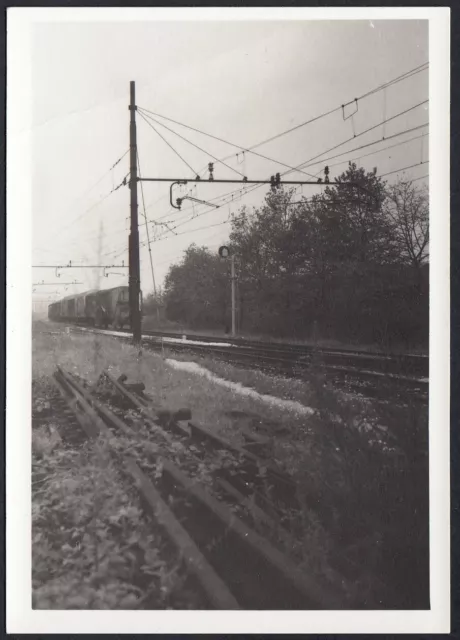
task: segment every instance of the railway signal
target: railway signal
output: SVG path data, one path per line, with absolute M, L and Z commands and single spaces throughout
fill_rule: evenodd
M 275 192 L 276 189 L 280 187 L 281 181 L 280 173 L 276 173 L 276 175 L 275 176 L 271 176 L 270 181 L 272 191 Z
M 232 315 L 232 337 L 236 337 L 236 297 L 235 293 L 236 283 L 235 271 L 234 254 L 228 247 L 224 245 L 219 248 L 218 253 L 221 258 L 226 259 L 230 257 L 231 263 L 231 293 Z

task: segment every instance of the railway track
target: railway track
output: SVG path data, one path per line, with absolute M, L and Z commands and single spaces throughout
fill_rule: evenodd
M 371 397 L 402 395 L 410 394 L 426 403 L 428 388 L 428 358 L 421 356 L 389 356 L 381 354 L 339 352 L 335 350 L 316 350 L 309 347 L 268 343 L 270 347 L 262 346 L 255 342 L 250 346 L 229 342 L 219 346 L 211 342 L 199 344 L 201 336 L 195 336 L 190 340 L 172 339 L 170 334 L 161 334 L 157 332 L 143 332 L 142 345 L 149 349 L 160 351 L 166 348 L 172 351 L 191 353 L 203 357 L 210 356 L 246 368 L 257 368 L 266 372 L 301 378 L 310 373 L 322 370 L 331 381 Z M 90 329 L 75 326 L 75 330 L 99 332 L 130 340 L 130 332 Z M 391 387 L 391 392 L 387 391 L 384 387 Z
M 299 569 L 295 551 L 296 519 L 291 517 L 283 521 L 282 514 L 296 511 L 295 488 L 289 478 L 252 449 L 263 450 L 264 443 L 249 434 L 247 448 L 231 443 L 191 421 L 188 410 L 173 412 L 155 408 L 144 394 L 142 384 L 128 385 L 123 378 L 116 380 L 106 373 L 91 387 L 83 380 L 58 368 L 54 379 L 60 395 L 53 398 L 53 404 L 68 417 L 69 410 L 75 415 L 75 421 L 88 438 L 106 437 L 114 456 L 126 475 L 136 487 L 147 510 L 161 526 L 168 538 L 175 546 L 208 599 L 210 607 L 220 609 L 339 609 L 357 606 L 343 590 L 318 578 L 307 575 Z M 292 555 L 284 551 L 291 546 Z
M 270 352 L 275 355 L 310 356 L 314 354 L 337 361 L 342 360 L 378 363 L 386 372 L 394 369 L 395 373 L 407 372 L 422 377 L 428 376 L 428 356 L 416 354 L 400 354 L 380 352 L 373 352 L 362 350 L 338 348 L 317 347 L 301 344 L 287 344 L 238 338 L 216 338 L 204 335 L 187 335 L 187 340 L 212 343 L 230 344 L 237 347 L 247 347 L 256 352 L 266 353 Z M 177 333 L 147 330 L 143 330 L 143 334 L 162 338 L 181 339 L 182 335 Z

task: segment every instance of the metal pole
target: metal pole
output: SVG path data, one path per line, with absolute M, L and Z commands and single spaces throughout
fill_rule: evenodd
M 236 335 L 236 303 L 235 286 L 235 282 L 236 278 L 235 276 L 235 272 L 234 253 L 231 256 L 231 284 L 232 288 L 231 292 L 232 298 L 232 336 L 235 337 Z
M 140 289 L 139 239 L 138 220 L 138 209 L 137 186 L 138 179 L 137 172 L 137 150 L 136 127 L 135 112 L 136 114 L 135 93 L 135 82 L 131 80 L 130 85 L 130 197 L 130 206 L 131 222 L 130 245 L 129 283 L 131 314 L 131 320 L 134 343 L 140 343 L 141 339 Z

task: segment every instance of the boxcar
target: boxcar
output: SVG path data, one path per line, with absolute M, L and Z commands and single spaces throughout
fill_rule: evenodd
M 88 317 L 90 317 L 95 326 L 107 326 L 111 325 L 122 328 L 124 326 L 130 324 L 129 291 L 129 287 L 125 286 L 91 292 L 86 298 L 86 312 Z
M 121 286 L 109 289 L 88 291 L 80 294 L 70 295 L 57 302 L 51 304 L 48 308 L 48 316 L 50 320 L 92 324 L 96 326 L 102 326 L 107 327 L 111 325 L 118 328 L 122 328 L 126 325 L 130 327 L 129 286 Z
M 61 315 L 60 311 L 61 307 L 61 301 L 57 301 L 50 304 L 48 308 L 48 316 L 49 320 L 54 321 L 59 321 Z

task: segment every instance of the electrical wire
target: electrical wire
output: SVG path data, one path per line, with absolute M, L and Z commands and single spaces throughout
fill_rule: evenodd
M 354 102 L 355 101 L 364 99 L 399 82 L 403 81 L 429 68 L 429 63 L 425 63 L 385 83 L 362 95 L 358 98 L 326 112 L 325 112 L 298 125 L 266 139 L 247 149 L 245 147 L 231 143 L 221 138 L 206 133 L 188 125 L 184 124 L 162 115 L 146 109 L 142 110 L 157 116 L 170 121 L 181 126 L 185 127 L 212 138 L 230 145 L 241 150 L 251 152 L 255 149 L 302 127 L 312 123 L 333 113 Z M 110 193 L 103 197 L 101 200 L 81 214 L 74 222 L 57 232 L 57 236 L 74 224 L 90 211 L 91 211 L 110 195 L 115 189 L 113 189 Z M 99 180 L 78 199 L 80 199 L 84 197 L 101 182 L 110 171 L 126 156 L 129 150 L 121 156 Z M 144 116 L 145 120 L 154 130 L 175 152 L 194 173 L 196 173 L 192 167 L 181 157 L 169 143 L 151 124 Z M 397 117 L 406 112 L 403 112 L 391 118 L 387 119 L 384 118 L 383 122 L 353 137 L 357 137 Z M 315 159 L 344 144 L 354 138 L 350 138 L 349 140 L 345 141 L 314 158 Z M 300 171 L 312 161 L 310 160 L 295 168 L 296 171 Z M 244 193 L 245 196 L 260 186 L 258 184 Z M 229 156 L 218 161 L 221 162 L 233 156 Z M 265 157 L 265 159 L 276 162 L 278 161 Z M 368 145 L 376 144 L 381 141 L 376 141 Z M 285 173 L 288 173 L 295 169 L 289 169 L 291 170 Z M 388 139 L 395 136 L 391 136 L 386 139 Z M 329 159 L 323 159 L 323 162 L 327 160 Z M 173 132 L 178 136 L 177 132 Z M 402 135 L 400 133 L 394 135 Z M 384 175 L 391 175 L 389 173 Z M 405 131 L 409 132 L 410 130 Z
M 425 62 L 409 71 L 404 73 L 372 90 L 364 94 L 358 98 L 358 100 L 363 99 L 372 95 L 402 81 L 406 80 L 411 77 L 415 75 L 428 69 L 429 67 L 429 62 Z M 351 104 L 352 100 L 347 104 Z
M 373 130 L 384 123 L 381 122 L 377 124 L 354 136 L 315 156 L 304 163 L 303 162 L 301 166 L 307 165 L 314 160 L 331 151 L 342 146 L 352 140 L 356 137 L 359 137 Z M 399 117 L 428 102 L 428 99 L 409 108 L 394 115 L 389 118 L 387 118 L 386 122 L 393 120 L 398 117 Z M 252 189 L 248 189 L 248 190 L 244 195 L 253 191 L 261 187 L 263 185 L 254 185 Z M 404 132 L 400 132 L 394 135 L 401 135 L 402 133 L 406 133 L 414 129 L 409 129 Z M 290 170 L 283 173 L 282 176 L 292 172 Z M 338 155 L 342 155 L 350 153 L 350 150 Z M 370 144 L 374 144 L 378 141 L 372 143 Z M 420 126 L 426 126 L 425 124 Z M 175 229 L 179 225 L 176 225 Z M 377 142 L 382 142 L 380 140 Z M 325 161 L 323 159 L 321 162 Z
M 429 163 L 429 160 L 424 161 L 420 162 L 401 168 L 382 174 L 379 176 L 380 178 L 397 173 L 401 171 L 405 171 L 405 170 L 423 165 Z
M 322 159 L 318 161 L 309 163 L 306 166 L 310 167 L 328 162 L 329 160 L 337 158 L 362 149 L 367 148 L 398 137 L 400 136 L 429 126 L 429 122 L 415 127 L 409 128 L 391 135 L 354 148 Z M 147 209 L 158 202 L 165 199 L 168 196 L 162 196 L 154 202 L 147 206 Z M 159 220 L 170 215 L 176 215 L 176 211 L 170 211 L 156 220 Z M 379 154 L 380 150 L 367 155 Z M 229 193 L 236 193 L 240 190 L 237 189 Z M 343 163 L 336 163 L 338 164 L 328 166 L 337 166 Z M 156 222 L 150 218 L 150 222 L 154 223 Z M 404 141 L 399 144 L 403 144 L 407 141 Z M 367 156 L 359 156 L 361 158 Z M 217 198 L 210 200 L 211 202 Z M 422 135 L 428 135 L 427 133 Z
M 197 177 L 198 174 L 193 168 L 165 138 L 164 137 L 146 118 L 140 111 L 139 114 L 141 117 L 173 151 L 187 166 Z
M 174 230 L 192 221 L 193 220 L 209 213 L 212 211 L 215 211 L 215 209 L 208 209 L 196 215 L 188 218 L 188 219 L 181 221 L 180 221 L 171 229 Z M 230 199 L 227 199 L 227 201 L 223 201 L 219 206 L 219 208 L 231 201 Z M 184 233 L 176 233 L 176 235 L 181 235 L 187 232 L 182 232 Z M 262 185 L 255 185 L 255 188 L 258 188 Z M 165 236 L 160 236 L 160 240 L 163 237 Z M 227 221 L 230 222 L 230 220 Z
M 238 145 L 228 142 L 210 134 L 200 131 L 199 133 L 226 143 L 239 149 L 244 153 L 248 152 L 256 156 L 266 160 L 288 168 L 292 168 L 292 166 L 281 161 L 269 157 L 252 150 L 252 148 L 246 149 Z M 216 162 L 224 165 L 244 177 L 244 174 L 229 166 L 224 161 L 234 156 L 233 154 L 221 159 L 219 159 L 212 155 Z M 199 131 L 182 123 L 181 123 L 176 123 L 195 131 Z M 152 117 L 152 116 L 146 115 L 161 126 L 166 127 Z M 182 138 L 178 133 L 167 127 L 166 128 Z M 150 112 L 146 109 L 140 108 L 142 112 Z M 311 177 L 313 176 L 307 172 L 303 171 L 302 172 Z M 183 139 L 193 144 L 193 143 L 184 138 Z M 202 173 L 204 169 L 201 169 L 199 173 Z
M 214 209 L 207 209 L 199 214 L 193 215 L 185 220 L 181 220 L 170 230 L 174 230 L 183 225 L 195 219 L 212 211 L 215 211 L 215 207 Z M 234 201 L 233 196 L 232 198 L 228 197 L 236 192 L 230 192 L 225 200 L 222 195 L 214 200 L 222 199 L 221 203 L 217 206 L 220 208 L 233 201 Z M 248 192 L 246 192 L 240 197 L 243 197 Z M 256 189 L 261 185 L 255 185 Z M 249 190 L 254 190 L 254 185 L 253 188 Z M 240 189 L 236 191 L 241 191 Z
M 359 149 L 367 147 L 381 142 L 384 140 L 378 140 L 345 152 L 331 156 L 318 162 L 313 162 L 322 156 L 367 133 L 375 129 L 385 123 L 393 120 L 419 107 L 428 102 L 428 99 L 415 105 L 388 118 L 384 121 L 380 122 L 332 147 L 302 163 L 297 167 L 282 173 L 283 176 L 304 167 L 325 162 L 330 159 L 344 155 Z M 427 123 L 416 127 L 410 128 L 387 137 L 385 140 L 391 139 L 399 136 L 427 126 Z M 248 189 L 244 195 L 246 195 L 261 187 L 263 185 L 253 185 L 253 187 Z M 164 217 L 171 214 L 167 213 Z
M 156 123 L 158 125 L 166 129 L 180 138 L 194 147 L 213 158 L 217 162 L 224 165 L 232 171 L 236 173 L 244 178 L 244 174 L 222 161 L 208 151 L 205 150 L 183 136 L 177 132 L 155 119 L 151 116 L 146 113 L 142 113 L 146 110 L 138 107 L 138 110 L 140 114 Z
M 357 137 L 359 137 L 371 131 L 385 123 L 395 119 L 399 117 L 428 102 L 428 100 L 425 100 L 391 117 L 386 119 L 383 121 L 365 130 L 346 140 L 314 157 L 303 163 L 297 167 L 288 171 L 284 172 L 283 175 L 285 175 L 293 171 L 295 171 L 302 167 L 309 165 L 313 161 L 327 153 L 336 149 Z M 328 158 L 321 160 L 321 162 L 325 162 L 326 160 L 331 159 L 335 157 L 341 157 L 339 156 L 351 153 L 356 150 L 382 142 L 384 140 L 377 140 L 357 148 L 353 150 L 349 150 L 335 156 L 331 156 Z M 428 124 L 424 124 L 395 134 L 384 139 L 387 140 L 412 131 L 416 129 L 420 129 Z M 247 195 L 256 189 L 261 187 L 263 185 L 253 185 L 253 188 L 248 188 L 243 195 L 243 196 Z M 174 229 L 192 220 L 190 218 L 182 222 L 171 229 L 168 229 L 174 233 Z M 395 171 L 384 174 L 381 177 L 392 174 L 405 169 L 400 169 Z M 208 209 L 197 216 L 195 218 L 210 212 L 211 210 Z M 409 74 L 404 74 L 398 78 L 401 80 L 405 78 Z M 376 88 L 373 92 L 368 92 L 370 93 L 366 95 L 371 95 L 371 93 L 375 93 L 380 88 Z M 220 196 L 216 198 L 215 197 L 214 201 L 223 198 Z M 154 128 L 150 123 L 146 120 L 147 124 L 153 128 Z M 155 224 L 160 218 L 154 221 L 150 221 Z M 403 144 L 411 140 L 402 142 L 397 144 Z M 230 194 L 237 192 L 239 190 L 234 190 L 236 191 L 230 192 Z M 171 214 L 167 213 L 163 218 Z M 396 145 L 391 145 L 391 147 L 398 146 Z M 382 149 L 377 152 L 383 151 Z M 318 165 L 319 163 L 313 163 Z M 411 168 L 410 166 L 405 168 Z M 365 154 L 368 155 L 373 155 L 371 154 Z M 175 234 L 178 235 L 183 235 L 181 234 Z M 388 84 L 384 86 L 388 86 L 389 82 Z M 192 171 L 194 170 L 190 167 Z
M 425 104 L 430 101 L 426 99 L 392 116 L 384 121 L 382 121 L 347 139 L 337 144 L 325 151 L 319 154 L 300 164 L 295 170 L 302 168 L 327 153 L 334 150 L 355 139 L 356 138 L 366 134 L 380 126 L 397 118 Z M 285 175 L 293 171 L 287 171 L 282 174 Z
M 226 193 L 215 197 L 208 200 L 209 203 L 213 203 L 218 201 L 227 196 L 235 194 L 242 191 L 244 191 L 249 187 L 243 187 L 243 189 L 239 188 Z M 159 217 L 154 220 L 153 219 L 149 220 L 151 223 L 156 224 L 161 220 L 171 215 L 178 215 L 177 210 L 173 210 L 169 209 L 167 213 Z M 189 206 L 181 209 L 181 213 L 184 213 L 193 210 L 193 206 Z
M 334 157 L 340 157 L 342 155 L 348 154 L 351 152 L 382 142 L 384 140 L 378 140 L 364 145 L 362 145 L 352 150 L 349 150 L 340 154 L 338 154 Z M 418 136 L 406 141 L 401 142 L 396 145 L 390 145 L 371 154 L 366 154 L 360 157 L 366 157 L 375 153 L 378 153 L 387 149 L 392 148 L 399 145 L 408 143 L 412 140 L 422 137 L 423 136 Z M 393 138 L 423 127 L 428 125 L 421 125 L 421 126 L 408 129 L 404 130 L 386 138 L 386 140 Z M 256 185 L 249 189 L 242 195 L 246 195 L 257 188 L 261 185 Z M 188 218 L 190 219 L 180 223 L 180 225 L 176 225 L 175 229 L 185 223 L 191 220 L 193 218 Z M 211 202 L 219 200 L 224 196 L 221 196 L 211 200 L 209 201 Z M 333 157 L 331 157 L 322 160 L 321 163 L 333 158 Z M 398 116 L 406 112 L 402 112 L 391 118 L 399 117 Z M 238 189 L 228 193 L 233 194 L 239 191 Z M 171 212 L 168 212 L 164 217 L 171 215 Z M 361 134 L 357 134 L 357 136 L 362 135 L 367 132 L 362 132 Z M 221 206 L 227 203 L 226 202 L 222 202 Z M 205 213 L 211 212 L 208 209 Z M 198 214 L 203 216 L 203 213 Z M 341 162 L 336 164 L 342 164 Z M 427 135 L 426 133 L 422 135 Z M 198 215 L 194 217 L 199 217 Z M 162 218 L 158 218 L 158 220 Z M 314 164 L 320 164 L 319 163 Z M 378 126 L 380 125 L 375 125 Z M 355 158 L 358 159 L 360 158 Z
M 73 226 L 78 222 L 85 216 L 99 206 L 113 193 L 119 189 L 126 184 L 126 179 L 129 174 L 127 174 L 121 183 L 99 199 L 97 202 L 92 205 L 87 209 L 77 216 L 77 218 L 55 235 L 53 238 L 54 239 L 64 231 L 69 228 Z
M 157 295 L 156 284 L 154 273 L 153 262 L 152 257 L 151 246 L 148 227 L 147 219 L 145 211 L 145 203 L 143 186 L 143 182 L 141 180 L 141 194 L 143 206 L 143 215 L 145 223 L 145 227 L 147 235 L 149 256 L 150 260 L 151 271 L 154 291 L 155 296 Z M 142 175 L 141 172 L 140 163 L 138 150 L 136 149 L 137 160 L 139 175 L 140 179 Z
M 350 161 L 354 161 L 363 159 L 363 158 L 378 154 L 389 149 L 404 145 L 415 140 L 422 139 L 429 134 L 423 134 L 420 136 L 416 136 L 407 140 L 398 143 L 384 147 L 383 148 L 357 157 L 344 160 L 337 163 L 328 164 L 329 168 L 342 165 L 343 164 Z M 343 153 L 338 155 L 344 155 Z M 366 144 L 362 146 L 367 146 Z
M 354 102 L 365 98 L 411 77 L 429 68 L 429 63 L 424 63 L 375 88 L 359 97 L 332 110 L 324 113 L 296 126 L 266 140 L 260 142 L 247 149 L 240 145 L 235 144 L 217 136 L 207 133 L 201 130 L 163 115 L 141 107 L 142 110 L 151 114 L 169 121 L 211 138 L 229 145 L 244 151 L 252 151 L 256 148 L 274 139 L 317 120 L 345 107 Z M 259 156 L 274 162 L 278 161 L 259 154 Z M 232 155 L 221 158 L 220 162 L 229 159 Z M 161 197 L 154 202 L 157 203 L 165 197 Z M 390 135 L 387 139 L 394 137 Z M 387 121 L 384 116 L 384 123 Z M 155 203 L 151 203 L 148 207 Z M 370 144 L 376 144 L 377 142 Z
M 184 231 L 180 233 L 177 234 L 177 236 L 183 235 L 189 233 L 193 233 L 199 231 L 201 231 L 215 227 L 220 226 L 227 224 L 228 224 L 233 221 L 231 220 L 228 220 L 221 222 L 191 230 Z M 172 236 L 165 236 L 157 239 L 151 242 L 157 242 L 166 240 L 172 238 Z M 242 215 L 241 217 L 235 218 L 232 220 L 237 220 L 242 219 Z
M 88 189 L 80 196 L 77 197 L 74 201 L 74 203 L 79 201 L 87 196 L 95 187 L 99 185 L 102 181 L 123 159 L 129 152 L 129 148 L 107 171 L 103 174 L 101 178 Z M 76 219 L 72 222 L 59 230 L 56 231 L 54 238 L 58 236 L 65 230 L 71 227 L 75 222 L 81 218 L 79 214 Z M 72 205 L 68 208 L 70 209 L 74 206 Z M 87 211 L 91 210 L 91 208 L 88 210 Z
M 357 98 L 316 116 L 293 127 L 253 145 L 247 148 L 241 145 L 236 144 L 214 135 L 208 133 L 163 115 L 141 107 L 142 110 L 153 115 L 164 119 L 226 144 L 234 147 L 246 152 L 251 152 L 255 149 L 283 136 L 343 109 L 354 102 L 364 99 L 378 92 L 407 79 L 429 68 L 429 63 L 424 63 L 371 90 Z M 279 164 L 284 164 L 260 154 L 254 154 Z M 232 157 L 232 154 L 223 158 L 218 162 L 222 162 Z
M 400 136 L 429 126 L 429 122 L 421 125 L 404 130 L 391 135 L 354 148 L 326 158 L 323 158 L 319 161 L 315 162 L 311 162 L 307 161 L 307 165 L 305 166 L 311 167 L 316 165 L 325 163 L 332 159 L 334 159 L 360 150 L 395 138 Z M 399 143 L 404 145 L 404 142 Z M 378 153 L 379 151 L 374 152 Z
M 407 72 L 373 89 L 357 98 L 316 116 L 280 133 L 270 137 L 248 148 L 241 145 L 237 145 L 217 136 L 208 133 L 147 109 L 142 107 L 143 111 L 146 111 L 151 114 L 192 130 L 196 132 L 245 151 L 249 152 L 272 141 L 290 133 L 300 128 L 326 117 L 358 100 L 366 98 L 392 85 L 407 79 L 410 77 L 428 69 L 429 63 L 424 63 Z M 228 156 L 226 159 L 232 156 Z
M 390 120 L 395 118 L 419 106 L 424 103 L 419 104 L 394 116 L 393 117 L 386 120 Z M 389 172 L 378 177 L 383 177 L 387 175 L 391 175 L 393 173 L 398 173 L 396 172 L 412 167 L 405 167 L 404 169 L 400 169 L 392 172 Z M 185 224 L 190 221 L 191 221 L 191 217 L 189 219 L 180 223 L 174 227 L 174 229 Z M 356 137 L 363 135 L 374 128 L 380 125 L 375 125 L 375 126 L 370 128 L 370 129 L 359 134 L 358 133 Z M 249 191 L 251 191 L 261 187 L 263 185 L 254 185 L 254 188 Z M 202 215 L 206 215 L 204 214 L 209 213 L 209 210 L 199 214 L 199 216 L 195 216 L 195 217 L 199 217 Z M 336 149 L 338 146 L 342 146 L 337 144 Z M 417 165 L 412 165 L 414 166 L 418 166 L 419 162 Z M 328 151 L 324 152 L 322 153 L 328 153 L 326 152 Z M 290 173 L 288 172 L 290 171 L 286 172 L 284 173 Z M 181 234 L 176 234 L 179 235 L 183 235 Z M 321 184 L 325 184 L 327 183 L 323 183 Z M 331 148 L 329 151 L 332 150 Z M 345 153 L 349 153 L 349 150 L 348 152 Z M 340 143 L 343 144 L 345 143 Z M 322 155 L 324 154 L 319 154 Z

